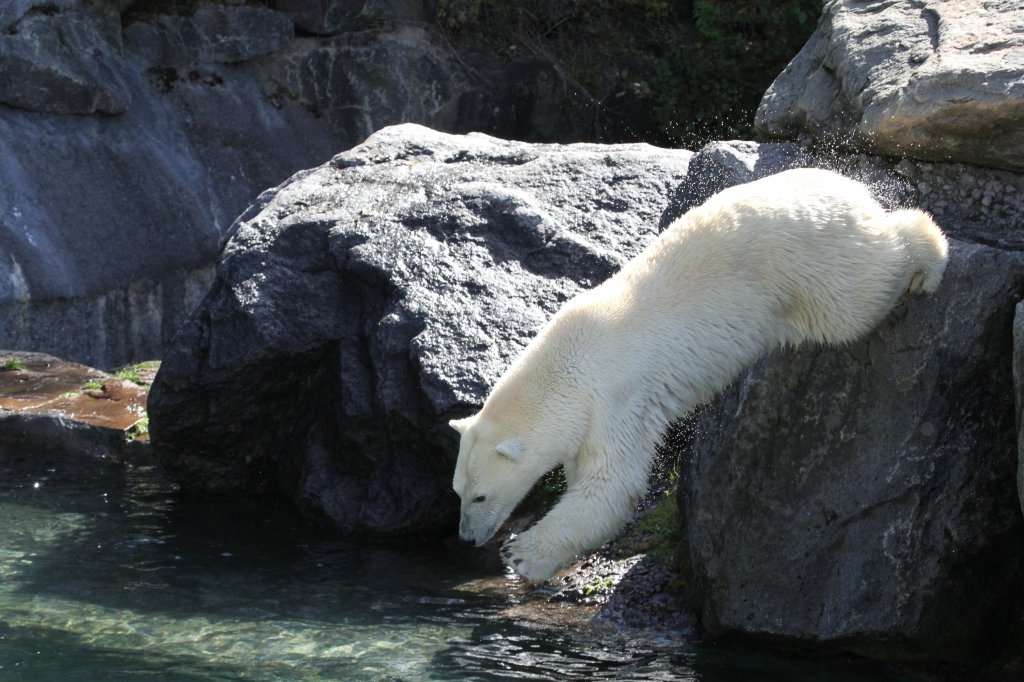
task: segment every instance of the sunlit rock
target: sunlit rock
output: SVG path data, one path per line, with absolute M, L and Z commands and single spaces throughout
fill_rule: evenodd
M 1013 170 L 1024 170 L 1024 17 L 1024 7 L 1016 0 L 949 2 L 940 1 L 872 3 L 833 0 L 827 4 L 815 34 L 765 94 L 757 113 L 756 126 L 764 136 L 786 139 L 804 131 L 813 137 L 878 153 L 946 161 L 958 161 Z

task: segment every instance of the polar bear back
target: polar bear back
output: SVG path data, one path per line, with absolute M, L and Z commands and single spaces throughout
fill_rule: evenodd
M 573 351 L 588 360 L 587 376 L 604 376 L 602 393 L 617 405 L 636 390 L 652 399 L 668 417 L 677 416 L 708 399 L 762 354 L 782 344 L 798 345 L 808 341 L 835 344 L 851 342 L 876 327 L 908 289 L 932 290 L 941 277 L 946 257 L 946 239 L 927 215 L 915 209 L 886 213 L 863 184 L 821 169 L 796 169 L 723 191 L 678 219 L 614 277 L 570 303 L 549 329 L 562 347 L 571 338 L 589 338 L 586 352 Z
M 926 214 L 912 209 L 887 214 L 862 183 L 822 169 L 796 169 L 725 190 L 674 222 L 631 270 L 642 280 L 648 272 L 651 287 L 702 289 L 705 301 L 719 301 L 726 315 L 730 308 L 723 289 L 736 289 L 736 295 L 749 297 L 750 307 L 765 306 L 780 325 L 778 342 L 797 344 L 808 341 L 838 344 L 854 340 L 874 328 L 909 288 L 934 289 L 942 275 L 946 257 L 946 239 Z M 666 268 L 657 263 L 665 258 L 675 262 Z

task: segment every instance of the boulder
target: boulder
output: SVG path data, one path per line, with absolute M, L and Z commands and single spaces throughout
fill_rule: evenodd
M 811 347 L 777 352 L 759 361 L 696 420 L 692 444 L 682 464 L 679 501 L 684 520 L 682 555 L 704 627 L 712 636 L 742 636 L 837 648 L 887 658 L 914 658 L 975 663 L 994 657 L 1021 613 L 1020 581 L 1024 578 L 1024 521 L 1016 490 L 1016 433 L 1011 368 L 1014 308 L 1024 295 L 1024 261 L 1018 253 L 970 241 L 976 226 L 963 211 L 953 211 L 938 221 L 955 239 L 945 280 L 935 296 L 906 298 L 880 327 L 858 343 L 839 349 Z M 920 198 L 919 189 L 905 178 L 925 172 L 904 161 L 898 171 L 879 158 L 820 158 L 807 153 L 799 162 L 809 165 L 841 162 L 844 170 L 873 184 L 884 204 L 905 204 Z M 757 147 L 719 147 L 694 157 L 685 186 L 732 175 L 742 181 L 744 168 L 757 168 Z
M 170 345 L 150 396 L 151 435 L 160 459 L 185 491 L 284 493 L 314 517 L 350 532 L 388 534 L 452 529 L 458 501 L 449 487 L 458 440 L 446 420 L 475 411 L 506 366 L 565 299 L 609 276 L 655 235 L 670 189 L 684 177 L 691 154 L 646 146 L 536 145 L 503 141 L 478 134 L 456 137 L 409 124 L 383 129 L 357 147 L 267 193 L 237 220 L 221 255 L 213 288 Z
M 766 92 L 756 115 L 755 128 L 769 138 L 791 138 L 800 133 L 875 153 L 968 163 L 1018 171 L 1024 170 L 1024 46 L 1024 7 L 1016 0 L 949 2 L 941 1 L 868 3 L 851 0 L 832 0 L 827 3 L 817 29 L 806 45 Z

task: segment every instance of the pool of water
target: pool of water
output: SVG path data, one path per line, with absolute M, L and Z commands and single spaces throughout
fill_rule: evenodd
M 152 465 L 118 466 L 71 453 L 30 452 L 0 445 L 0 680 L 569 680 L 573 679 L 862 682 L 905 679 L 873 668 L 832 661 L 795 659 L 717 649 L 691 640 L 624 631 L 581 632 L 523 622 L 512 609 L 523 596 L 523 586 L 504 576 L 472 550 L 434 542 L 404 547 L 357 544 L 311 532 L 290 512 L 265 501 L 224 500 L 218 503 L 180 498 Z

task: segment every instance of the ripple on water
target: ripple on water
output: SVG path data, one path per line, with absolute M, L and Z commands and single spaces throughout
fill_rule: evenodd
M 361 546 L 310 532 L 289 511 L 266 501 L 203 502 L 179 500 L 153 467 L 125 468 L 65 453 L 9 453 L 0 449 L 0 678 L 15 680 L 136 680 L 143 675 L 175 680 L 488 680 L 520 679 L 729 680 L 833 680 L 845 682 L 891 679 L 833 667 L 815 677 L 801 676 L 798 665 L 782 664 L 783 677 L 764 677 L 765 665 L 737 676 L 737 657 L 717 658 L 689 643 L 564 629 L 522 622 L 521 589 L 469 551 L 434 547 Z M 31 485 L 45 475 L 45 486 Z

